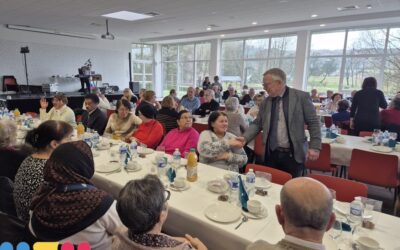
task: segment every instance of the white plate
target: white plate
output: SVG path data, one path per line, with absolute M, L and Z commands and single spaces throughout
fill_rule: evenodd
M 124 169 L 128 172 L 136 172 L 141 170 L 142 168 L 141 164 L 139 163 L 135 160 L 131 161 L 129 161 L 127 167 Z
M 207 189 L 212 192 L 219 194 L 220 194 L 224 193 L 228 191 L 229 187 L 228 183 L 225 180 L 221 179 L 217 179 L 215 180 L 209 181 L 207 184 Z
M 243 215 L 246 215 L 248 218 L 253 219 L 259 219 L 266 218 L 268 215 L 268 210 L 263 204 L 261 212 L 257 214 L 249 213 L 251 212 L 246 212 L 242 210 Z
M 100 165 L 96 167 L 96 172 L 103 173 L 108 173 L 116 171 L 121 167 L 119 163 L 111 162 L 107 164 L 100 164 Z
M 385 153 L 390 153 L 394 150 L 392 148 L 384 146 L 373 146 L 372 145 L 371 150 L 378 152 Z
M 211 220 L 216 222 L 227 223 L 233 222 L 238 220 L 241 216 L 241 209 L 237 206 L 227 202 L 219 202 L 212 204 L 206 208 L 204 212 L 206 217 Z
M 137 150 L 138 154 L 142 154 L 144 155 L 151 154 L 155 151 L 153 149 L 149 148 L 138 147 Z
M 177 187 L 173 185 L 175 184 L 171 183 L 170 185 L 170 189 L 174 191 L 184 191 L 189 189 L 190 188 L 190 184 L 186 181 L 185 180 L 185 185 L 182 187 Z
M 143 169 L 141 168 L 143 167 L 139 166 L 135 168 L 131 168 L 127 167 L 125 170 L 128 172 L 137 172 Z
M 322 138 L 322 143 L 329 144 L 333 143 L 335 140 L 335 139 L 326 138 Z
M 255 185 L 254 185 L 256 189 L 267 189 L 271 187 L 271 183 L 268 180 L 264 181 L 259 178 L 256 178 Z
M 102 144 L 104 143 L 99 143 L 99 145 L 98 143 L 96 147 L 97 149 L 98 150 L 106 150 L 110 149 L 110 143 Z

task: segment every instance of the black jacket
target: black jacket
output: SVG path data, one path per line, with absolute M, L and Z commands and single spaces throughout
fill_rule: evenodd
M 203 103 L 197 110 L 195 110 L 194 114 L 204 116 L 209 114 L 213 111 L 217 111 L 219 108 L 219 103 L 213 99 L 212 98 L 211 102 L 207 103 Z
M 107 124 L 107 118 L 105 114 L 98 108 L 90 114 L 89 115 L 89 111 L 85 111 L 82 116 L 82 124 L 86 127 L 84 128 L 89 128 L 96 131 L 101 135 L 103 135 L 105 129 Z

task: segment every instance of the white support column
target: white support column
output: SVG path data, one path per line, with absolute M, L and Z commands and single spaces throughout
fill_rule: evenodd
M 155 86 L 156 97 L 163 97 L 163 91 L 162 72 L 161 45 L 159 44 L 155 44 L 154 47 L 154 52 L 153 71 L 153 79 Z
M 301 31 L 297 32 L 297 44 L 295 62 L 295 66 L 294 83 L 293 87 L 297 89 L 303 90 L 306 89 L 307 67 L 307 57 L 309 48 L 309 42 L 310 32 L 308 31 Z
M 210 55 L 211 55 L 209 69 L 210 76 L 210 80 L 212 83 L 214 75 L 219 75 L 220 63 L 219 64 L 220 58 L 220 54 L 221 40 L 219 39 L 214 39 L 209 42 L 211 42 L 211 46 Z

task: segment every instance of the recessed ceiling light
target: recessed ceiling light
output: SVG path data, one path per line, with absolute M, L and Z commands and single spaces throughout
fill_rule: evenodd
M 221 37 L 225 37 L 225 35 L 223 34 L 220 35 Z
M 209 26 L 205 29 L 208 31 L 212 30 L 213 29 Z
M 315 18 L 319 16 L 317 14 L 313 14 L 312 13 L 311 18 Z
M 111 18 L 119 19 L 129 21 L 133 21 L 145 19 L 153 17 L 154 16 L 150 15 L 143 14 L 127 11 L 118 11 L 120 12 L 116 12 L 102 15 L 103 16 Z
M 367 5 L 366 6 L 367 9 L 372 9 L 373 7 L 373 6 L 369 4 Z
M 268 30 L 264 30 L 265 33 L 268 33 L 270 31 Z
M 325 27 L 327 25 L 325 24 L 320 24 L 320 27 Z
M 257 25 L 257 23 L 258 22 L 254 21 L 253 20 L 252 25 Z

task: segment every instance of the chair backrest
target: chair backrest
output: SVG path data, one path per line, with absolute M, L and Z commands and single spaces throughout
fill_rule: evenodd
M 111 109 L 107 109 L 106 114 L 108 119 L 113 113 L 115 113 L 115 110 Z
M 353 149 L 349 168 L 348 173 L 349 179 L 355 180 L 374 185 L 385 187 L 392 187 L 396 188 L 398 185 L 397 174 L 398 176 L 398 158 L 396 155 L 392 155 L 377 153 L 370 152 L 357 149 Z
M 368 187 L 366 184 L 354 181 L 336 177 L 332 176 L 314 174 L 310 174 L 306 176 L 315 179 L 319 181 L 329 188 L 336 191 L 336 198 L 338 201 L 349 202 L 353 202 L 354 198 L 358 196 L 367 197 L 368 193 Z
M 340 134 L 344 135 L 348 135 L 349 134 L 349 130 L 345 129 L 341 129 L 340 132 Z
M 250 170 L 248 169 L 253 169 L 255 173 L 256 172 L 258 171 L 263 172 L 270 173 L 272 177 L 271 182 L 278 184 L 283 185 L 292 178 L 291 174 L 285 172 L 277 169 L 266 166 L 255 164 L 247 164 L 245 169 L 245 173 L 246 173 Z
M 308 169 L 312 170 L 316 170 L 324 172 L 330 172 L 331 170 L 331 149 L 329 144 L 323 143 L 322 142 L 322 146 L 319 157 L 316 161 L 306 161 L 305 163 L 305 167 Z
M 373 132 L 371 131 L 360 131 L 359 134 L 360 137 L 363 137 L 372 136 Z
M 254 153 L 256 157 L 260 157 L 261 158 L 265 153 L 264 147 L 262 139 L 263 139 L 263 133 L 261 130 L 256 136 L 254 142 Z
M 332 126 L 333 122 L 332 117 L 330 116 L 324 116 L 324 122 L 326 127 L 328 128 Z
M 193 123 L 192 127 L 197 130 L 197 131 L 199 134 L 203 131 L 208 129 L 208 124 L 197 123 Z

